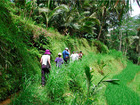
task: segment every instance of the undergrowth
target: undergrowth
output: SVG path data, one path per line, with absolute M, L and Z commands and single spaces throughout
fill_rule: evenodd
M 81 39 L 72 38 L 69 36 L 63 36 L 61 35 L 56 31 L 52 28 L 45 29 L 39 26 L 35 26 L 33 21 L 29 19 L 23 18 L 21 13 L 21 16 L 17 16 L 19 10 L 11 3 L 6 1 L 5 1 L 0 2 L 1 11 L 0 9 L 0 13 L 1 14 L 0 21 L 0 51 L 0 74 L 2 78 L 0 78 L 0 90 L 0 99 L 1 101 L 5 99 L 6 99 L 7 96 L 20 90 L 22 90 L 22 84 L 24 83 L 25 79 L 23 77 L 30 78 L 32 74 L 39 74 L 40 72 L 40 63 L 39 63 L 41 55 L 42 55 L 47 48 L 51 51 L 51 60 L 52 62 L 56 58 L 58 53 L 61 52 L 67 47 L 72 51 L 77 51 L 82 50 L 84 54 L 88 54 L 88 52 L 101 52 L 96 49 L 100 46 L 104 46 L 105 45 L 101 44 L 98 46 L 94 46 L 94 41 L 93 41 L 89 44 L 87 40 L 83 38 Z M 108 51 L 108 49 L 105 50 Z
M 3 100 L 9 95 L 13 93 L 14 93 L 20 89 L 21 89 L 21 84 L 23 84 L 24 80 L 25 73 L 28 79 L 32 74 L 36 74 L 38 69 L 39 69 L 38 62 L 35 56 L 35 59 L 32 59 L 33 56 L 31 56 L 27 49 L 29 47 L 27 47 L 28 45 L 24 44 L 27 43 L 28 43 L 28 39 L 25 38 L 25 33 L 20 34 L 22 33 L 19 30 L 19 28 L 17 28 L 16 23 L 14 23 L 8 9 L 6 7 L 6 3 L 4 6 L 1 2 L 0 5 L 1 8 L 0 13 L 1 14 L 0 21 L 0 46 L 0 77 L 1 75 L 0 82 L 0 101 Z M 24 43 L 23 43 L 24 40 L 26 42 Z M 4 17 L 6 18 L 3 18 Z
M 103 57 L 101 54 L 90 53 L 88 56 L 84 56 L 82 60 L 73 62 L 66 66 L 64 64 L 61 69 L 56 68 L 55 65 L 52 65 L 51 72 L 48 79 L 46 84 L 45 87 L 42 87 L 41 84 L 41 75 L 37 74 L 36 75 L 32 75 L 29 79 L 26 80 L 23 86 L 23 90 L 21 91 L 19 95 L 16 96 L 11 104 L 42 104 L 40 105 L 47 104 L 51 105 L 50 104 L 54 105 L 59 104 L 94 104 L 98 104 L 102 103 L 103 99 L 105 102 L 104 98 L 100 101 L 97 100 L 98 96 L 97 94 L 100 93 L 101 88 L 105 89 L 106 85 L 104 84 L 100 84 L 98 88 L 93 87 L 99 83 L 99 82 L 105 75 L 100 74 L 99 72 L 94 69 L 93 70 L 94 65 L 101 57 L 102 56 L 102 60 L 105 60 L 107 56 L 111 58 L 107 58 L 109 62 L 109 59 L 114 58 L 106 54 Z M 89 79 L 90 85 L 86 84 L 88 83 L 87 75 L 90 74 L 91 79 Z M 88 67 L 90 71 L 88 71 L 90 72 L 85 74 L 85 67 Z M 104 71 L 105 74 L 108 74 L 108 71 Z M 112 74 L 109 75 L 113 76 L 114 75 L 112 70 Z M 111 77 L 107 77 L 106 79 L 109 78 Z M 112 64 L 110 61 L 110 65 Z M 97 63 L 96 67 L 98 65 Z
M 12 104 L 83 104 L 102 103 L 97 98 L 97 94 L 99 90 L 93 90 L 94 86 L 98 84 L 101 79 L 110 72 L 111 73 L 108 78 L 112 77 L 113 73 L 120 72 L 123 67 L 125 63 L 123 58 L 121 54 L 115 51 L 109 51 L 107 47 L 102 43 L 98 41 L 94 40 L 87 40 L 83 38 L 77 38 L 68 36 L 70 35 L 64 36 L 60 35 L 57 31 L 52 28 L 45 29 L 39 26 L 34 25 L 33 21 L 29 19 L 27 20 L 21 16 L 15 15 L 18 13 L 14 5 L 6 3 L 1 2 L 0 5 L 1 9 L 0 10 L 1 17 L 0 18 L 0 62 L 0 74 L 2 78 L 0 78 L 0 94 L 0 101 L 4 100 L 7 96 L 20 90 L 19 95 L 13 100 Z M 55 68 L 54 60 L 57 56 L 58 53 L 64 51 L 65 47 L 69 48 L 71 52 L 78 51 L 82 50 L 85 56 L 82 60 L 77 62 L 71 63 L 66 67 L 65 66 L 60 69 Z M 41 79 L 41 70 L 39 61 L 42 54 L 44 53 L 45 49 L 49 49 L 51 52 L 51 62 L 53 66 L 51 70 L 50 76 L 45 87 L 41 87 L 40 83 Z M 90 86 L 87 86 L 87 78 L 85 74 L 85 66 L 89 67 L 91 71 L 88 73 L 91 73 Z M 105 90 L 105 86 L 102 83 L 101 87 L 102 89 L 102 85 Z

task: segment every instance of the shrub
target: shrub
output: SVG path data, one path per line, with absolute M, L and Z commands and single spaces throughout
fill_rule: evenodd
M 94 45 L 96 46 L 98 51 L 101 53 L 108 53 L 109 51 L 106 45 L 105 45 L 99 41 L 94 41 Z

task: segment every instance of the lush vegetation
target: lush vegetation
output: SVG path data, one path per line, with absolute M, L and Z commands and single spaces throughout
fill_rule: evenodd
M 25 78 L 29 78 L 32 74 L 40 74 L 40 63 L 39 63 L 41 55 L 43 54 L 45 49 L 50 49 L 52 53 L 52 60 L 53 62 L 58 53 L 63 51 L 65 47 L 69 47 L 72 51 L 82 50 L 85 54 L 92 51 L 97 52 L 102 52 L 107 53 L 108 49 L 105 45 L 98 41 L 92 41 L 88 42 L 87 40 L 83 38 L 79 39 L 72 38 L 69 36 L 63 36 L 61 35 L 53 29 L 51 28 L 47 30 L 33 24 L 33 22 L 29 20 L 27 21 L 22 19 L 22 17 L 19 17 L 13 14 L 12 9 L 12 5 L 14 5 L 10 3 L 4 4 L 0 3 L 1 11 L 0 9 L 1 14 L 0 21 L 0 26 L 2 27 L 0 30 L 0 41 L 1 45 L 0 50 L 0 69 L 1 67 L 0 75 L 2 76 L 0 84 L 1 87 L 0 92 L 0 99 L 2 100 L 6 98 L 9 94 L 14 93 L 20 89 L 22 88 L 22 84 L 24 83 L 25 79 Z M 96 46 L 92 46 L 94 45 L 94 42 Z M 38 30 L 42 30 L 41 32 Z M 8 9 L 6 8 L 9 7 Z M 5 17 L 7 18 L 2 18 Z M 12 85 L 15 84 L 14 86 Z
M 19 90 L 22 83 L 23 85 L 24 81 L 24 78 L 29 78 L 31 74 L 36 74 L 39 69 L 39 65 L 37 57 L 33 59 L 31 55 L 33 55 L 27 50 L 28 46 L 28 45 L 24 44 L 28 42 L 28 38 L 26 34 L 25 36 L 25 33 L 21 31 L 19 31 L 19 29 L 12 19 L 12 17 L 9 13 L 7 8 L 1 3 L 0 4 L 1 9 L 0 12 L 1 15 L 0 20 L 0 46 L 0 76 L 1 74 L 0 83 L 0 100 L 2 100 L 6 98 L 7 96 L 8 95 L 15 92 Z M 25 43 L 22 42 L 24 41 Z
M 114 91 L 118 93 L 121 91 L 127 92 L 123 94 L 116 94 L 116 96 L 120 96 L 122 100 L 119 102 L 126 104 L 131 104 L 130 101 L 123 100 L 125 96 L 131 101 L 130 97 L 126 96 L 126 93 L 130 92 L 129 94 L 133 97 L 131 102 L 135 101 L 135 105 L 139 103 L 139 94 L 140 92 L 138 83 L 139 79 L 139 66 L 135 66 L 131 63 L 126 63 L 128 58 L 135 63 L 140 63 L 140 36 L 140 31 L 139 29 L 140 17 L 130 17 L 128 13 L 129 9 L 129 0 L 122 1 L 118 0 L 114 1 L 87 0 L 83 1 L 79 0 L 73 1 L 61 0 L 60 2 L 52 0 L 2 0 L 0 3 L 0 46 L 0 101 L 4 100 L 11 94 L 20 91 L 18 95 L 13 99 L 11 104 L 114 104 L 113 102 L 119 103 L 117 97 L 114 97 L 117 101 L 111 101 L 113 100 Z M 54 60 L 57 56 L 58 53 L 63 51 L 65 47 L 69 48 L 71 52 L 82 50 L 84 54 L 83 60 L 72 63 L 65 67 L 64 64 L 61 69 L 55 68 Z M 41 87 L 41 70 L 39 61 L 41 56 L 44 52 L 45 49 L 50 49 L 51 53 L 51 61 L 52 65 L 51 72 L 45 87 Z M 121 84 L 119 85 L 109 84 L 106 82 L 113 83 L 117 81 Z M 111 80 L 112 76 L 116 80 Z M 108 30 L 112 28 L 112 31 Z M 110 50 L 115 48 L 116 50 Z M 123 82 L 122 79 L 126 79 Z M 120 82 L 117 80 L 120 79 Z M 115 51 L 119 50 L 119 52 Z
M 77 1 L 71 0 L 72 1 L 66 0 L 57 1 L 53 0 L 21 0 L 12 0 L 10 1 L 14 1 L 16 8 L 13 12 L 17 15 L 22 17 L 27 20 L 32 20 L 35 22 L 34 24 L 38 25 L 44 28 L 52 27 L 59 31 L 61 34 L 79 37 L 83 37 L 87 39 L 96 39 L 101 41 L 106 44 L 109 48 L 118 50 L 123 52 L 124 54 L 129 56 L 130 60 L 131 60 L 135 63 L 138 63 L 138 55 L 140 51 L 139 50 L 138 44 L 139 40 L 139 30 L 140 16 L 134 17 L 130 17 L 130 15 L 131 5 L 130 0 L 112 0 L 114 1 L 106 0 L 75 0 Z M 138 0 L 134 0 L 139 5 L 140 7 L 140 4 Z
M 109 75 L 104 79 L 112 78 L 116 71 L 118 74 L 124 66 L 119 64 L 124 64 L 125 66 L 125 62 L 120 62 L 124 60 L 125 59 L 120 59 L 121 55 L 121 54 L 115 55 L 117 54 L 116 52 L 112 52 L 112 53 L 101 55 L 103 54 L 97 54 L 91 53 L 87 56 L 83 56 L 85 57 L 80 61 L 74 62 L 65 67 L 64 64 L 61 69 L 55 68 L 55 64 L 52 68 L 48 79 L 46 84 L 45 87 L 41 87 L 40 82 L 36 82 L 41 80 L 40 79 L 40 75 L 37 74 L 25 80 L 25 84 L 23 88 L 23 89 L 18 96 L 14 99 L 12 104 L 43 104 L 92 104 L 101 104 L 105 103 L 104 96 L 100 96 L 101 101 L 98 98 L 98 93 L 105 90 L 106 86 L 105 84 L 98 84 L 103 77 L 109 73 Z M 99 68 L 102 67 L 99 65 L 103 65 L 106 64 L 103 68 Z M 120 65 L 120 66 L 118 70 L 118 65 Z M 85 71 L 89 69 L 89 72 Z M 91 70 L 88 68 L 90 66 Z M 116 65 L 114 64 L 112 63 L 116 63 Z M 103 71 L 102 73 L 99 71 Z M 114 56 L 111 55 L 114 54 Z M 104 94 L 104 92 L 101 93 Z
M 117 50 L 118 48 L 118 50 L 123 52 L 123 54 L 128 56 L 130 60 L 131 60 L 135 63 L 139 62 L 138 61 L 139 53 L 139 27 L 138 29 L 139 25 L 137 24 L 140 24 L 140 16 L 136 17 L 125 17 L 125 19 L 123 21 L 121 26 L 115 29 L 112 28 L 112 29 L 108 35 L 110 35 L 110 37 L 108 37 L 108 43 L 107 41 L 109 48 L 115 48 Z

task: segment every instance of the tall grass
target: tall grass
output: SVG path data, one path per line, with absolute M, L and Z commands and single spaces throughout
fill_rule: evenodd
M 98 59 L 102 58 L 102 60 L 105 60 L 108 55 L 101 56 L 103 55 L 99 54 L 96 54 L 92 53 L 88 55 L 86 55 L 84 56 L 81 61 L 77 61 L 73 62 L 66 66 L 64 64 L 63 67 L 60 69 L 56 68 L 55 65 L 52 65 L 51 71 L 45 87 L 42 87 L 41 84 L 41 79 L 40 81 L 41 76 L 37 74 L 36 75 L 32 75 L 29 79 L 24 79 L 26 80 L 24 84 L 23 85 L 23 89 L 18 96 L 14 98 L 13 102 L 10 104 L 43 104 L 54 104 L 52 105 L 60 104 L 58 105 L 63 104 L 87 104 L 102 103 L 95 100 L 98 99 L 97 94 L 100 93 L 101 88 L 105 88 L 103 84 L 99 84 L 99 89 L 94 90 L 94 85 L 97 85 L 104 76 L 99 73 L 98 71 L 91 69 L 96 63 Z M 87 71 L 89 72 L 85 73 L 85 67 L 87 67 Z M 89 74 L 91 75 L 89 79 L 86 78 L 90 76 L 87 74 Z M 98 65 L 97 63 L 96 67 Z

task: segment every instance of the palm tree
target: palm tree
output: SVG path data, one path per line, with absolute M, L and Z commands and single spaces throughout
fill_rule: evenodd
M 97 0 L 98 4 L 97 3 L 98 7 L 97 5 L 98 15 L 98 17 L 101 22 L 101 26 L 100 30 L 98 34 L 98 40 L 99 40 L 102 33 L 103 28 L 106 24 L 106 23 L 108 19 L 110 22 L 110 18 L 111 18 L 113 17 L 109 15 L 114 14 L 116 14 L 113 16 L 117 16 L 117 18 L 113 18 L 119 20 L 120 24 L 119 22 L 120 25 L 122 18 L 124 15 L 125 14 L 128 12 L 129 8 L 129 0 L 118 0 L 114 1 L 114 0 L 113 1 L 107 0 L 109 1 L 104 0 L 106 1 L 101 0 L 103 1 L 99 1 Z
M 46 27 L 48 27 L 49 22 L 52 18 L 56 18 L 55 17 L 63 12 L 65 12 L 69 11 L 69 9 L 67 5 L 62 4 L 62 5 L 56 7 L 55 9 L 51 10 L 50 9 L 45 7 L 43 8 L 39 8 L 39 13 L 42 13 L 46 21 Z
M 138 30 L 139 41 L 138 42 L 138 63 L 136 63 L 140 65 L 140 27 L 136 30 Z

